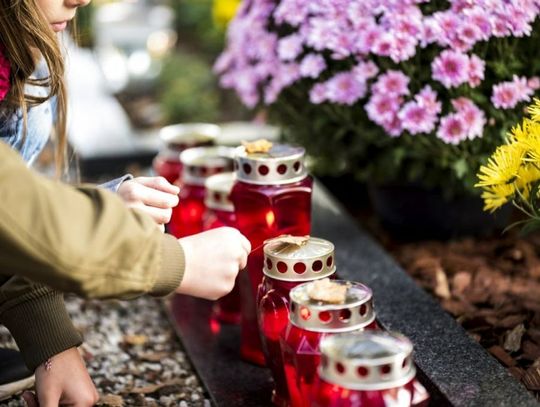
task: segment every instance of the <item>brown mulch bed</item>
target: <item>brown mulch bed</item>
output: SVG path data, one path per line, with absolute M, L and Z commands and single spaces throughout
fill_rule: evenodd
M 519 237 L 516 231 L 487 238 L 464 238 L 447 242 L 431 241 L 408 243 L 398 242 L 379 230 L 378 236 L 385 247 L 418 283 L 439 300 L 443 308 L 455 317 L 471 336 L 485 348 L 536 396 L 540 397 L 540 234 Z

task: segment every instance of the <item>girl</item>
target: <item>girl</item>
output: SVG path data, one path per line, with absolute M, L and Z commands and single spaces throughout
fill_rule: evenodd
M 77 8 L 88 4 L 90 0 L 0 0 L 0 138 L 17 150 L 30 165 L 40 153 L 54 128 L 57 168 L 60 174 L 65 164 L 66 128 L 66 94 L 64 82 L 64 65 L 57 36 L 75 16 Z M 0 277 L 0 319 L 11 331 L 16 340 L 28 366 L 36 372 L 36 388 L 41 405 L 56 405 L 66 403 L 78 405 L 91 405 L 95 400 L 96 392 L 76 348 L 80 343 L 80 337 L 70 322 L 60 294 L 47 287 L 56 285 L 48 280 L 46 285 L 34 283 L 17 276 Z M 118 193 L 128 205 L 145 212 L 161 225 L 169 221 L 172 209 L 178 202 L 178 189 L 161 178 L 135 178 L 127 176 L 106 184 L 107 188 Z M 234 235 L 230 242 L 231 248 L 246 247 L 245 241 L 241 235 Z M 192 284 L 187 291 L 195 295 L 202 293 L 201 287 Z M 198 240 L 199 244 L 214 244 L 212 236 L 205 235 L 205 241 Z M 201 251 L 193 250 L 193 256 L 205 257 Z M 47 369 L 53 354 L 54 369 Z M 220 258 L 207 259 L 219 263 Z M 16 318 L 23 310 L 24 318 Z M 111 296 L 119 294 L 112 291 Z

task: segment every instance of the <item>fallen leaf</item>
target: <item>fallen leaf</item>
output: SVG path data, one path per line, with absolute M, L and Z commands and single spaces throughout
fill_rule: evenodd
M 435 271 L 435 280 L 436 278 L 434 293 L 441 298 L 445 299 L 449 299 L 451 296 L 448 280 L 446 275 L 443 269 L 439 267 Z
M 181 379 L 174 379 L 160 384 L 150 385 L 139 387 L 131 388 L 124 393 L 133 394 L 150 394 L 158 392 L 159 390 L 169 386 L 180 385 L 185 384 L 185 381 Z
M 526 330 L 523 324 L 519 324 L 513 329 L 505 334 L 505 337 L 503 347 L 506 350 L 512 352 L 516 352 L 520 350 L 522 337 Z
M 164 358 L 170 355 L 170 353 L 168 352 L 149 352 L 147 353 L 142 353 L 137 356 L 143 361 L 154 362 L 159 362 Z
M 143 345 L 148 342 L 149 338 L 145 335 L 125 335 L 123 338 L 124 342 L 130 345 L 134 346 L 139 345 Z
M 123 407 L 124 405 L 124 401 L 122 397 L 117 395 L 107 395 L 100 397 L 100 398 L 97 404 L 98 406 L 117 407 Z

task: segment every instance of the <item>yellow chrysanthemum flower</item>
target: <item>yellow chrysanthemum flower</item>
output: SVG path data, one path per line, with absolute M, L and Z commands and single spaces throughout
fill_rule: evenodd
M 515 187 L 513 183 L 509 184 L 495 185 L 494 186 L 482 188 L 485 189 L 481 196 L 484 201 L 484 211 L 488 211 L 493 212 L 505 204 L 514 196 L 515 192 Z
M 488 159 L 488 163 L 480 168 L 478 175 L 479 181 L 475 186 L 480 187 L 500 185 L 504 185 L 513 182 L 518 175 L 520 168 L 523 164 L 524 151 L 522 147 L 517 144 L 510 144 L 508 145 L 499 146 L 493 155 Z
M 540 180 L 540 170 L 537 166 L 533 164 L 524 165 L 520 170 L 515 182 L 515 187 L 519 189 L 524 197 L 528 199 L 531 188 L 531 184 L 539 180 Z
M 531 114 L 531 116 L 532 120 L 536 122 L 540 122 L 540 99 L 536 98 L 534 98 L 534 104 L 527 107 L 527 112 Z
M 239 5 L 242 0 L 214 0 L 213 3 L 213 10 L 212 10 L 214 21 L 217 25 L 224 27 L 233 19 L 236 14 Z

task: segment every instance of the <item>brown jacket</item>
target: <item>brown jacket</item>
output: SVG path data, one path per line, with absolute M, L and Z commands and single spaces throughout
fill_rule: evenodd
M 120 199 L 110 192 L 92 187 L 75 188 L 45 178 L 29 170 L 19 156 L 4 143 L 0 143 L 0 320 L 12 333 L 29 367 L 33 369 L 50 356 L 80 343 L 80 339 L 70 322 L 58 291 L 75 293 L 88 298 L 131 298 L 145 293 L 160 296 L 169 294 L 179 286 L 184 272 L 184 253 L 176 239 L 159 231 L 151 218 L 135 210 L 128 210 Z M 47 316 L 47 324 L 43 324 L 43 316 Z

